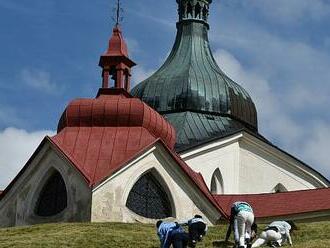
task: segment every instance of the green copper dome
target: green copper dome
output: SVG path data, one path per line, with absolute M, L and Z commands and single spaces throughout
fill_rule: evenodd
M 243 88 L 228 77 L 218 66 L 211 52 L 208 39 L 208 31 L 209 27 L 207 21 L 210 0 L 177 0 L 179 7 L 179 21 L 177 25 L 177 34 L 175 43 L 169 56 L 161 68 L 150 77 L 132 89 L 131 94 L 141 99 L 167 118 L 176 129 L 177 133 L 177 150 L 187 149 L 215 138 L 219 138 L 244 128 L 257 133 L 257 114 L 255 106 L 250 96 Z

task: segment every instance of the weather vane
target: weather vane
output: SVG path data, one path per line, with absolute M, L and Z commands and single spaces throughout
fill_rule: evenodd
M 123 20 L 123 12 L 124 12 L 122 7 L 121 6 L 121 1 L 119 0 L 117 0 L 116 7 L 113 8 L 113 16 L 112 18 L 115 23 L 117 23 L 114 25 L 118 26 Z

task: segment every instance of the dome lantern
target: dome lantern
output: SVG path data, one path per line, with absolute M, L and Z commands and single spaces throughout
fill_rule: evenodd
M 201 21 L 207 23 L 209 14 L 209 4 L 213 1 L 211 0 L 177 0 L 178 6 L 179 22 L 180 22 L 188 20 Z
M 116 12 L 116 16 L 114 19 L 116 23 L 113 29 L 112 37 L 110 38 L 108 48 L 106 52 L 100 57 L 99 66 L 102 67 L 102 88 L 105 89 L 110 87 L 117 88 L 122 88 L 129 92 L 130 86 L 131 68 L 136 65 L 128 56 L 128 51 L 127 46 L 122 34 L 119 23 L 120 19 L 121 19 L 120 14 L 121 9 L 119 0 L 117 0 Z M 110 80 L 114 81 L 113 85 L 109 85 Z

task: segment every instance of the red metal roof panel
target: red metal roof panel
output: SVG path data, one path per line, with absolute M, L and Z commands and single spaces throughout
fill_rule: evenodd
M 144 128 L 140 127 L 67 127 L 58 134 L 51 138 L 51 139 L 74 163 L 79 170 L 83 172 L 90 182 L 90 185 L 94 185 L 110 175 L 120 167 L 128 160 L 138 153 L 157 139 Z M 131 135 L 135 136 L 133 139 Z
M 172 149 L 175 143 L 175 130 L 162 116 L 148 106 L 139 99 L 128 96 L 124 93 L 117 92 L 109 89 L 101 94 L 95 99 L 80 99 L 74 100 L 68 105 L 61 118 L 58 125 L 58 134 L 64 127 L 145 127 L 153 136 L 162 138 L 167 145 Z M 69 141 L 73 141 L 70 138 Z
M 230 214 L 230 209 L 232 204 L 236 201 L 244 201 L 249 202 L 252 206 L 254 210 L 256 217 L 271 217 L 291 215 L 330 210 L 330 188 L 325 188 L 321 189 L 307 190 L 278 193 L 239 195 L 213 195 L 219 205 L 224 209 L 227 214 Z

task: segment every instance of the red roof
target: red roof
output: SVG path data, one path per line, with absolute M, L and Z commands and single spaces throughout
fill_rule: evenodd
M 107 56 L 123 56 L 128 57 L 128 51 L 127 46 L 123 37 L 120 29 L 119 26 L 115 26 L 113 29 L 113 33 L 111 39 L 110 37 L 108 49 L 104 55 Z
M 68 105 L 61 118 L 58 125 L 58 134 L 51 139 L 85 176 L 92 186 L 119 169 L 123 164 L 134 157 L 159 138 L 163 140 L 166 145 L 172 149 L 174 148 L 175 140 L 175 132 L 173 127 L 159 114 L 139 99 L 131 97 L 124 89 L 101 89 L 96 99 L 78 99 L 74 100 Z
M 118 63 L 123 63 L 131 67 L 135 65 L 136 65 L 133 61 L 129 59 L 128 55 L 128 51 L 126 43 L 122 35 L 122 33 L 118 25 L 112 29 L 114 30 L 113 31 L 112 36 L 109 41 L 109 45 L 107 51 L 101 56 L 100 60 L 99 65 L 104 68 L 105 66 L 118 65 Z
M 172 149 L 174 148 L 176 136 L 174 128 L 159 114 L 139 99 L 131 97 L 125 90 L 113 89 L 103 89 L 96 99 L 78 99 L 74 100 L 68 105 L 61 118 L 58 125 L 58 133 L 64 128 L 67 127 L 121 127 L 129 128 L 136 127 L 141 127 L 147 130 L 156 138 L 160 138 Z M 135 136 L 128 137 L 129 138 L 135 140 Z M 137 136 L 136 142 L 140 142 Z M 125 140 L 124 144 L 128 142 Z
M 278 193 L 239 195 L 214 195 L 215 199 L 220 206 L 222 206 L 227 215 L 231 214 L 230 213 L 231 205 L 236 201 L 245 201 L 249 203 L 253 207 L 256 218 L 284 216 L 309 213 L 330 210 L 330 188 L 325 188 L 323 189 L 307 190 Z
M 63 129 L 60 133 L 53 137 L 51 139 L 66 156 L 72 161 L 79 171 L 81 171 L 88 180 L 90 185 L 96 184 L 119 169 L 124 163 L 129 161 L 151 144 L 155 142 L 156 138 L 146 129 L 142 127 L 68 127 Z

